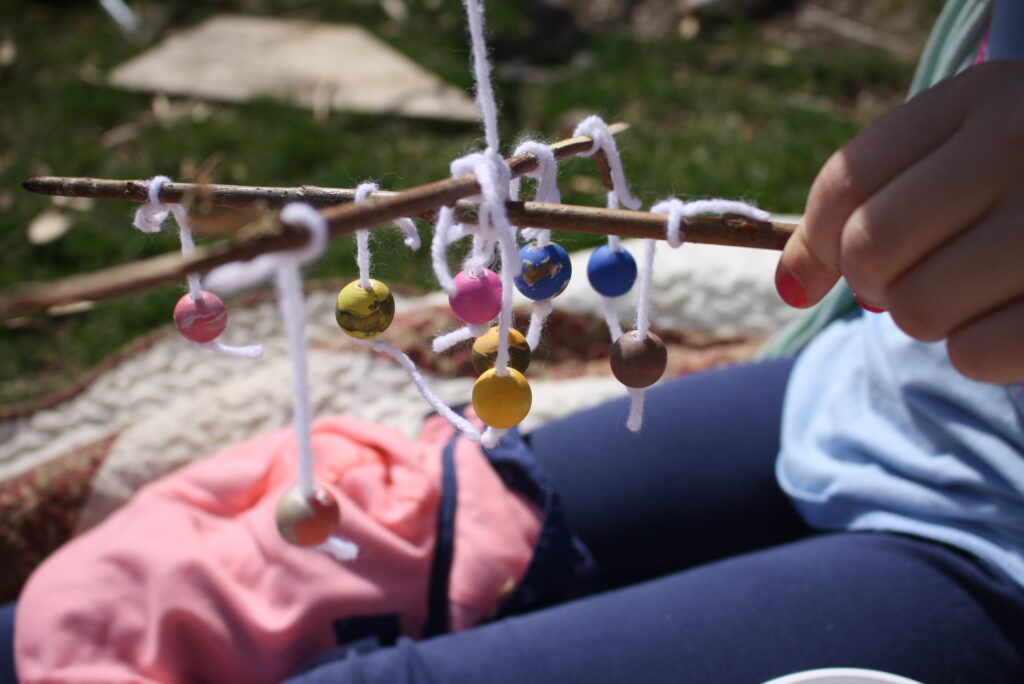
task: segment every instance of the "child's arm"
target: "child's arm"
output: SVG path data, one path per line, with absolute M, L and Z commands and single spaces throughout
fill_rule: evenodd
M 862 301 L 889 311 L 897 325 L 913 338 L 928 342 L 947 339 L 950 360 L 964 375 L 978 380 L 1005 383 L 1024 380 L 1024 61 L 1002 61 L 979 66 L 926 91 L 867 128 L 828 160 L 811 188 L 804 219 L 781 256 L 776 278 L 780 295 L 793 306 L 806 307 L 818 302 L 842 274 Z

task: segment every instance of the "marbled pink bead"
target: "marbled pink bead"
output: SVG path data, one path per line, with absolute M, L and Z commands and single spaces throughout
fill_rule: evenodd
M 484 269 L 482 277 L 478 277 L 466 272 L 461 272 L 455 276 L 456 294 L 449 297 L 450 306 L 455 315 L 464 322 L 471 324 L 484 324 L 495 318 L 501 310 L 502 286 L 499 276 L 489 269 Z
M 191 341 L 198 343 L 205 343 L 214 340 L 225 330 L 227 322 L 227 311 L 225 305 L 219 297 L 209 292 L 203 291 L 198 299 L 193 299 L 190 293 L 185 295 L 176 304 L 173 315 L 176 327 L 183 336 Z

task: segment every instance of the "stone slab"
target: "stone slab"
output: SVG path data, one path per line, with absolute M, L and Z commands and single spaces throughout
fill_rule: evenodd
M 195 27 L 170 36 L 151 49 L 116 68 L 109 77 L 112 84 L 126 89 L 239 103 L 256 96 L 269 96 L 321 111 L 327 109 L 459 121 L 479 121 L 478 107 L 469 95 L 447 84 L 358 26 L 232 15 L 217 15 Z

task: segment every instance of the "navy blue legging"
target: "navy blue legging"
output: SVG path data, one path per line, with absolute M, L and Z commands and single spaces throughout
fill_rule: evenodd
M 643 432 L 633 435 L 624 428 L 627 404 L 620 400 L 550 424 L 529 435 L 529 444 L 557 486 L 570 524 L 596 557 L 605 589 L 601 593 L 461 632 L 415 642 L 400 638 L 398 645 L 329 662 L 289 679 L 287 684 L 400 683 L 688 682 L 753 684 L 794 671 L 829 666 L 865 667 L 902 674 L 930 684 L 1024 682 L 1024 593 L 1001 573 L 949 547 L 904 536 L 867 533 L 820 534 L 806 527 L 779 489 L 774 477 L 782 397 L 792 361 L 783 360 L 691 375 L 650 391 Z
M 930 684 L 1024 682 L 1024 593 L 1000 573 L 948 547 L 904 536 L 862 533 L 815 534 L 796 514 L 774 479 L 782 399 L 792 360 L 780 360 L 687 376 L 649 391 L 643 432 L 633 435 L 624 427 L 628 406 L 621 400 L 551 423 L 529 435 L 530 445 L 559 490 L 570 525 L 595 555 L 607 590 L 588 597 L 461 632 L 414 642 L 403 638 L 396 646 L 331 662 L 289 680 L 288 684 L 404 683 L 483 684 L 642 682 L 753 684 L 796 671 L 829 666 L 860 667 L 895 672 Z

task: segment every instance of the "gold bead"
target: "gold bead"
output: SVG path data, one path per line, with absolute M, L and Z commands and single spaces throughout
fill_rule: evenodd
M 493 368 L 480 375 L 474 386 L 472 394 L 472 403 L 477 416 L 488 426 L 499 429 L 511 428 L 521 422 L 529 412 L 532 401 L 532 394 L 528 383 L 523 375 L 513 368 L 509 368 L 507 376 L 499 376 Z
M 494 326 L 486 333 L 475 340 L 472 346 L 472 363 L 477 372 L 481 374 L 494 367 L 497 358 L 499 335 L 499 327 Z M 513 328 L 509 328 L 509 352 L 508 365 L 521 373 L 525 373 L 531 361 L 532 353 L 523 334 Z

